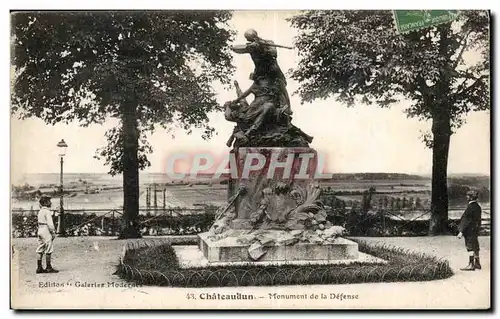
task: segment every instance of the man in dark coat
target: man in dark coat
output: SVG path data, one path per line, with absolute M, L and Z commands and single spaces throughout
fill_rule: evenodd
M 478 191 L 472 190 L 467 193 L 467 198 L 469 203 L 460 221 L 458 239 L 464 238 L 466 248 L 469 254 L 469 264 L 465 268 L 461 268 L 461 270 L 468 271 L 473 271 L 476 269 L 481 269 L 479 254 L 479 246 L 478 237 L 481 224 L 481 208 L 477 202 L 478 196 Z

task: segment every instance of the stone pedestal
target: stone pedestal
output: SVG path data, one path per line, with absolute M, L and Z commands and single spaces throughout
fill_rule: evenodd
M 315 261 L 322 260 L 327 261 L 353 259 L 358 259 L 358 244 L 343 238 L 338 238 L 332 243 L 326 244 L 298 243 L 291 245 L 274 245 L 266 248 L 267 252 L 258 261 L 295 261 L 299 260 L 308 261 Z M 238 238 L 244 237 L 244 233 L 236 231 L 232 236 L 216 241 L 212 241 L 207 233 L 200 234 L 198 246 L 209 263 L 212 262 L 235 262 L 252 261 L 248 252 L 251 244 L 238 242 Z M 277 231 L 277 235 L 279 238 L 279 231 Z
M 292 185 L 301 185 L 305 187 L 313 182 L 314 176 L 317 166 L 317 154 L 315 150 L 311 148 L 239 148 L 231 152 L 235 157 L 237 166 L 238 178 L 230 178 L 229 182 L 228 197 L 233 196 L 242 185 L 246 190 L 245 196 L 237 199 L 235 205 L 236 218 L 232 224 L 232 228 L 237 229 L 250 229 L 248 221 L 252 213 L 258 209 L 266 189 L 272 188 L 279 184 L 286 188 Z M 273 220 L 278 220 L 281 214 L 287 212 L 296 206 L 295 202 L 288 198 L 283 198 L 278 207 L 270 207 L 268 211 Z M 263 163 L 262 168 L 258 165 Z
M 242 148 L 233 150 L 235 168 L 230 168 L 234 175 L 229 184 L 229 204 L 220 210 L 210 231 L 199 235 L 199 248 L 208 263 L 233 262 L 271 262 L 304 261 L 325 262 L 343 260 L 357 260 L 359 256 L 357 243 L 341 238 L 344 228 L 331 224 L 327 219 L 327 214 L 319 198 L 320 191 L 315 180 L 319 163 L 317 154 L 312 148 Z

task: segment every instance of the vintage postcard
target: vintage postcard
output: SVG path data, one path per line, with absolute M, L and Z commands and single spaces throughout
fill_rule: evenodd
M 490 12 L 477 10 L 167 11 L 11 11 L 11 308 L 16 309 L 468 309 L 485 310 L 491 309 L 490 92 Z

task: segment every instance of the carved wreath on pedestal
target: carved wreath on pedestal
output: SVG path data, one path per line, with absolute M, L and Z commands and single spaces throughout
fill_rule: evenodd
M 318 198 L 320 194 L 320 188 L 312 184 L 307 185 L 306 187 L 299 185 L 290 185 L 283 182 L 279 182 L 273 185 L 263 188 L 262 193 L 262 198 L 258 207 L 251 215 L 250 219 L 252 226 L 250 233 L 261 234 L 266 230 L 280 230 L 289 232 L 293 236 L 293 240 L 287 240 L 287 244 L 292 244 L 299 241 L 304 242 L 309 242 L 318 244 L 332 242 L 344 233 L 343 227 L 333 225 L 327 218 L 327 213 L 322 203 Z M 213 240 L 221 239 L 230 235 L 231 226 L 231 222 L 236 216 L 234 208 L 225 207 L 221 209 L 211 230 Z M 290 200 L 295 204 L 290 206 Z
M 287 183 L 279 182 L 273 187 L 267 187 L 262 191 L 263 196 L 258 210 L 251 215 L 251 221 L 254 226 L 261 222 L 263 227 L 268 228 L 275 228 L 293 230 L 312 228 L 324 229 L 327 215 L 322 203 L 317 199 L 320 193 L 320 189 L 312 185 L 306 187 L 296 186 L 290 187 Z M 286 196 L 295 201 L 296 207 L 287 211 L 283 211 L 286 207 L 284 200 Z M 277 217 L 271 216 L 269 212 L 277 210 L 283 212 Z

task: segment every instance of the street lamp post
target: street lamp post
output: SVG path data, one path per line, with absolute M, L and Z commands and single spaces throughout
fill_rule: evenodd
M 58 217 L 58 223 L 57 232 L 58 236 L 65 236 L 64 221 L 64 217 L 63 194 L 64 196 L 63 189 L 63 165 L 64 161 L 63 159 L 66 154 L 66 150 L 68 146 L 64 140 L 63 138 L 60 142 L 58 142 L 57 146 L 59 150 L 60 164 L 60 211 Z

